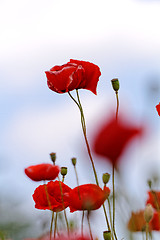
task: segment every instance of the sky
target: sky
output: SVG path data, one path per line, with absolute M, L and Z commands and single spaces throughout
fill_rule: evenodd
M 128 190 L 133 189 L 133 193 L 145 192 L 147 188 L 145 184 L 152 161 L 157 166 L 160 155 L 158 144 L 160 144 L 159 136 L 160 130 L 158 126 L 159 120 L 154 106 L 160 102 L 160 33 L 159 29 L 160 15 L 160 1 L 116 0 L 102 0 L 96 1 L 92 0 L 71 0 L 67 1 L 63 0 L 56 1 L 52 0 L 22 0 L 0 0 L 0 53 L 0 81 L 1 85 L 0 92 L 0 154 L 1 158 L 0 167 L 0 178 L 1 200 L 2 204 L 7 198 L 9 206 L 11 198 L 14 203 L 21 202 L 22 210 L 26 204 L 33 210 L 31 195 L 37 185 L 29 180 L 24 174 L 24 168 L 30 165 L 50 161 L 49 152 L 56 152 L 59 164 L 65 164 L 68 168 L 72 168 L 70 159 L 74 156 L 80 159 L 79 167 L 81 184 L 87 181 L 93 181 L 93 175 L 83 171 L 84 156 L 81 152 L 84 143 L 80 123 L 80 118 L 78 110 L 67 94 L 58 94 L 51 91 L 47 86 L 45 72 L 55 65 L 61 65 L 72 59 L 76 59 L 93 62 L 101 68 L 101 75 L 97 90 L 97 96 L 86 90 L 80 90 L 81 98 L 86 116 L 88 135 L 92 133 L 104 110 L 108 116 L 115 107 L 115 98 L 110 82 L 112 78 L 118 77 L 120 81 L 120 107 L 124 109 L 130 119 L 139 124 L 147 124 L 149 136 L 135 155 L 130 156 L 135 168 L 133 172 L 133 165 L 128 162 L 123 167 L 124 174 L 123 181 L 129 181 Z M 68 182 L 73 188 L 73 172 L 68 177 Z M 140 180 L 137 188 L 133 181 L 135 177 Z M 104 165 L 98 166 L 100 173 L 103 169 Z M 139 162 L 139 153 L 142 160 Z M 144 173 L 144 179 L 140 176 Z M 110 166 L 106 165 L 109 170 Z

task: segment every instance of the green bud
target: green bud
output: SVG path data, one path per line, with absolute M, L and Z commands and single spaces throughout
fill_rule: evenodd
M 50 153 L 51 160 L 54 164 L 56 160 L 56 153 L 52 153 L 54 152 Z
M 61 167 L 61 175 L 64 176 L 67 174 L 67 167 Z
M 77 159 L 76 158 L 72 158 L 71 160 L 74 167 L 76 165 Z
M 106 184 L 108 183 L 110 178 L 110 174 L 108 173 L 104 173 L 102 177 L 103 183 Z
M 104 240 L 111 240 L 111 232 L 109 231 L 105 231 L 104 230 L 103 235 Z
M 118 91 L 120 86 L 119 85 L 119 80 L 116 78 L 111 80 L 112 86 L 115 92 L 116 91 L 117 92 Z
M 152 189 L 152 182 L 153 181 L 149 180 L 147 182 L 150 189 Z

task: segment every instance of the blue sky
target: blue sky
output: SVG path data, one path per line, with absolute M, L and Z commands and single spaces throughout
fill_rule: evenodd
M 18 197 L 30 202 L 30 195 L 36 185 L 32 183 L 24 176 L 23 169 L 28 165 L 49 161 L 49 152 L 56 151 L 61 165 L 65 162 L 68 167 L 72 167 L 70 163 L 70 158 L 76 156 L 82 158 L 79 146 L 83 145 L 83 139 L 81 134 L 79 112 L 66 94 L 60 95 L 49 90 L 46 83 L 45 71 L 56 65 L 66 63 L 70 58 L 89 61 L 93 62 L 99 66 L 102 74 L 98 86 L 98 93 L 97 97 L 87 90 L 80 90 L 88 125 L 88 131 L 90 131 L 95 118 L 101 114 L 99 108 L 108 113 L 115 107 L 115 98 L 109 81 L 113 78 L 118 77 L 120 81 L 120 101 L 132 119 L 139 121 L 144 118 L 149 124 L 154 134 L 144 143 L 142 156 L 153 156 L 155 144 L 159 141 L 159 129 L 155 128 L 159 123 L 159 119 L 155 110 L 155 106 L 160 100 L 158 86 L 150 98 L 146 92 L 150 81 L 160 83 L 160 33 L 159 29 L 160 15 L 160 1 L 106 0 L 95 1 L 87 0 L 76 1 L 32 0 L 14 1 L 6 0 L 0 2 L 0 29 L 1 33 L 0 46 L 0 73 L 1 89 L 0 98 L 1 116 L 0 120 L 1 134 L 0 138 L 1 174 L 2 180 L 0 186 L 2 195 L 11 194 L 18 188 L 22 190 L 25 183 L 27 191 Z M 87 181 L 87 176 L 84 172 L 80 177 L 82 182 Z M 3 188 L 4 181 L 8 187 Z M 71 182 L 71 177 L 68 177 L 68 182 Z M 140 167 L 143 168 L 143 160 Z M 137 167 L 138 162 L 134 160 Z M 88 177 L 92 181 L 92 176 Z

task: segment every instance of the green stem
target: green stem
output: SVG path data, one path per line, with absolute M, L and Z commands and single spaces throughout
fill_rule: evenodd
M 68 93 L 71 98 L 76 104 L 78 107 L 80 111 L 81 117 L 81 121 L 82 129 L 85 140 L 86 145 L 88 153 L 91 163 L 95 178 L 95 180 L 98 187 L 99 185 L 98 179 L 94 163 L 91 152 L 87 137 L 86 130 L 85 118 L 84 115 L 83 110 L 80 99 L 79 95 L 78 90 L 76 90 L 78 102 L 74 99 L 74 98 L 70 93 L 69 91 Z M 107 225 L 108 227 L 109 232 L 110 230 L 110 228 L 108 219 L 104 203 L 103 206 L 103 208 L 106 220 Z
M 89 212 L 88 210 L 87 217 L 89 229 L 91 240 L 93 240 L 93 238 L 90 224 L 89 216 Z
M 117 238 L 115 230 L 115 169 L 113 164 L 112 171 L 112 179 L 113 193 L 113 225 L 112 223 L 113 231 L 114 235 L 116 240 L 117 240 Z
M 83 239 L 83 228 L 84 216 L 84 211 L 83 209 L 82 217 L 81 228 L 81 233 Z
M 88 141 L 86 133 L 86 128 L 85 119 L 82 106 L 81 104 L 79 95 L 78 90 L 76 90 L 77 94 L 78 102 L 80 107 L 79 108 L 81 115 L 81 120 L 82 128 L 86 144 L 87 148 L 88 154 L 89 155 L 93 170 L 96 182 L 97 185 L 99 186 L 98 178 L 97 175 L 93 159 L 91 153 L 91 152 Z
M 148 240 L 148 227 L 149 227 L 147 222 L 146 225 L 146 240 Z
M 111 230 L 112 240 L 114 240 L 113 233 L 112 219 L 111 208 L 110 202 L 109 198 L 107 199 L 108 203 L 109 213 L 110 220 Z
M 54 216 L 54 212 L 52 212 L 52 216 L 50 230 L 50 240 L 52 239 L 52 234 L 53 224 Z
M 116 114 L 116 120 L 118 123 L 118 114 L 119 108 L 119 104 L 118 91 L 116 91 L 116 99 L 117 103 Z
M 56 211 L 56 214 L 54 226 L 54 240 L 56 236 L 57 225 L 57 221 L 58 213 Z
M 74 167 L 76 178 L 78 189 L 79 200 L 80 199 L 81 199 L 80 195 L 79 184 L 78 174 L 77 173 L 76 166 L 74 166 Z
M 68 235 L 69 237 L 69 225 L 66 214 L 64 202 L 63 195 L 62 185 L 60 179 L 58 175 L 59 184 L 61 193 L 62 202 L 64 213 L 64 215 L 67 227 Z

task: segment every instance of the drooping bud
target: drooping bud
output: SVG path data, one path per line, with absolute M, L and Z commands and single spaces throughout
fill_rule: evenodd
M 103 235 L 104 240 L 111 240 L 111 232 L 109 231 L 105 231 L 104 230 Z
M 61 175 L 64 177 L 67 173 L 67 167 L 61 167 Z
M 153 213 L 153 208 L 151 204 L 147 204 L 147 205 L 144 211 L 144 218 L 147 223 L 149 223 L 153 217 L 154 211 Z
M 52 153 L 54 152 L 50 153 L 51 160 L 55 165 L 56 157 L 56 153 Z
M 104 173 L 102 176 L 103 183 L 106 185 L 109 181 L 110 177 L 110 174 L 108 173 Z
M 118 91 L 120 86 L 119 87 L 119 82 L 118 78 L 113 79 L 111 80 L 112 86 L 115 92 L 116 91 L 117 92 Z
M 71 160 L 74 167 L 76 165 L 77 159 L 76 158 L 72 158 Z

